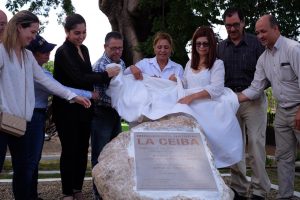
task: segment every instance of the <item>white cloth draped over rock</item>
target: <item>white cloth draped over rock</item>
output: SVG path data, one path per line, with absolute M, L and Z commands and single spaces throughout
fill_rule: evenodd
M 144 80 L 135 80 L 133 75 L 124 75 L 121 73 L 111 80 L 107 93 L 112 98 L 112 107 L 114 107 L 122 118 L 129 122 L 135 121 L 144 116 L 152 120 L 155 120 L 167 115 L 177 113 L 185 113 L 194 117 L 202 127 L 208 140 L 209 146 L 215 158 L 215 163 L 218 168 L 229 166 L 241 160 L 243 151 L 242 144 L 242 136 L 238 121 L 235 116 L 237 110 L 239 106 L 236 94 L 231 90 L 225 87 L 224 94 L 217 98 L 204 100 L 198 100 L 189 105 L 177 103 L 179 99 L 189 94 L 202 90 L 203 88 L 183 89 L 181 81 L 174 82 L 169 80 L 153 77 L 143 74 Z

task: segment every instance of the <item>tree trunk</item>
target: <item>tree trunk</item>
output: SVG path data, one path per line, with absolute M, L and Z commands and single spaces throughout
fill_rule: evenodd
M 112 27 L 112 30 L 120 32 L 124 38 L 124 47 L 123 58 L 128 66 L 138 61 L 143 57 L 142 53 L 138 51 L 137 47 L 139 42 L 137 30 L 135 25 L 136 23 L 136 19 L 140 19 L 139 16 L 138 6 L 139 0 L 99 0 L 99 7 L 102 12 L 107 16 Z

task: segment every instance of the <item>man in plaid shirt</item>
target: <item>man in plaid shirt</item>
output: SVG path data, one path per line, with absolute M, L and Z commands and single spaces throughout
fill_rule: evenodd
M 270 190 L 271 184 L 265 168 L 265 162 L 266 154 L 265 149 L 267 118 L 267 102 L 265 94 L 262 94 L 258 99 L 251 101 L 241 103 L 237 112 L 237 116 L 242 130 L 244 145 L 243 159 L 238 163 L 232 166 L 231 167 L 231 173 L 230 186 L 236 194 L 234 199 L 243 200 L 247 200 L 250 194 L 250 199 L 263 200 Z M 228 34 L 228 38 L 218 44 L 217 53 L 219 59 L 223 60 L 225 68 L 225 86 L 231 88 L 234 92 L 239 93 L 250 86 L 254 76 L 257 60 L 265 49 L 254 35 L 245 32 L 245 17 L 241 10 L 236 8 L 229 8 L 224 12 L 223 19 Z M 246 177 L 247 168 L 246 161 L 246 137 L 248 142 L 247 148 L 247 152 L 249 160 L 249 164 L 252 170 L 251 181 L 248 181 Z
M 94 86 L 95 90 L 99 92 L 99 99 L 95 103 L 94 114 L 92 122 L 91 143 L 92 152 L 91 161 L 93 168 L 98 162 L 98 157 L 104 146 L 108 143 L 121 132 L 121 120 L 119 115 L 115 109 L 111 107 L 111 98 L 105 93 L 108 88 L 109 84 L 97 84 Z M 108 64 L 114 63 L 122 65 L 122 70 L 126 69 L 125 68 L 125 62 L 121 59 L 123 48 L 123 39 L 122 35 L 118 32 L 111 32 L 106 35 L 104 47 L 105 51 L 102 56 L 93 66 L 94 72 L 101 72 L 105 71 Z M 95 186 L 93 186 L 94 191 L 95 199 L 101 199 L 100 195 L 99 195 Z

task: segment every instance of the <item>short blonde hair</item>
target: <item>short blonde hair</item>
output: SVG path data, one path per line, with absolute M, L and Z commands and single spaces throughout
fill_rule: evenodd
M 158 41 L 163 39 L 167 40 L 170 44 L 172 51 L 173 49 L 173 40 L 171 36 L 169 36 L 171 35 L 165 32 L 157 32 L 154 37 L 153 44 L 153 48 L 157 43 Z

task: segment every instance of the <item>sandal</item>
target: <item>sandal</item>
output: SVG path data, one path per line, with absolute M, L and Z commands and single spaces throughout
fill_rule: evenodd
M 78 191 L 74 192 L 73 196 L 74 198 L 74 200 L 84 200 L 83 194 L 82 191 Z

